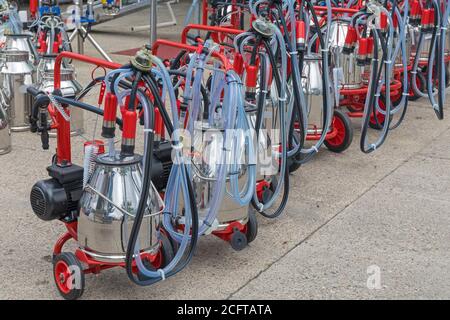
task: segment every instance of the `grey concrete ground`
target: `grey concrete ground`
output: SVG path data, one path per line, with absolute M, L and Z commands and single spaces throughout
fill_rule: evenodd
M 363 155 L 358 149 L 360 121 L 354 121 L 355 139 L 350 149 L 342 154 L 333 154 L 324 149 L 315 159 L 291 176 L 291 191 L 289 203 L 283 216 L 273 221 L 258 218 L 260 226 L 258 237 L 248 248 L 236 253 L 225 243 L 214 237 L 202 237 L 196 256 L 189 267 L 177 276 L 151 287 L 141 288 L 130 283 L 123 269 L 113 269 L 96 276 L 88 276 L 84 299 L 172 299 L 191 298 L 206 299 L 279 298 L 283 299 L 402 298 L 450 298 L 450 275 L 448 271 L 450 260 L 450 146 L 450 120 L 438 121 L 426 102 L 411 103 L 407 117 L 402 127 L 392 133 L 383 148 L 370 155 Z M 64 228 L 59 222 L 44 222 L 34 217 L 29 204 L 29 190 L 36 180 L 46 178 L 46 169 L 53 152 L 40 150 L 40 138 L 29 133 L 20 133 L 13 136 L 14 152 L 0 157 L 0 299 L 30 299 L 59 298 L 52 277 L 51 257 L 52 247 Z M 145 24 L 149 13 L 145 11 L 98 26 L 95 36 L 108 52 L 138 47 L 146 41 L 147 35 L 143 33 L 130 34 L 124 29 L 132 24 Z M 180 26 L 160 30 L 160 37 L 178 40 Z M 85 83 L 89 79 L 90 69 L 77 63 L 80 80 Z M 76 138 L 73 150 L 75 162 L 81 162 L 80 138 Z M 186 3 L 174 7 L 179 17 L 186 12 Z M 92 129 L 96 118 L 86 115 L 87 126 Z M 368 280 L 380 279 L 370 283 L 379 289 L 368 289 Z M 113 56 L 116 61 L 125 62 L 127 57 Z M 91 48 L 86 48 L 87 54 L 96 54 Z M 162 19 L 165 14 L 162 9 L 158 14 Z

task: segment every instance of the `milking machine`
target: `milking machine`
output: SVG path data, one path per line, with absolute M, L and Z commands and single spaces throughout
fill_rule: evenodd
M 29 126 L 29 111 L 31 107 L 31 97 L 27 93 L 25 88 L 33 82 L 35 57 L 33 49 L 29 40 L 29 35 L 25 34 L 22 29 L 22 24 L 18 16 L 17 8 L 6 1 L 0 1 L 0 81 L 1 85 L 0 90 L 0 154 L 4 154 L 11 151 L 11 130 L 16 131 L 21 131 L 28 130 Z
M 410 19 L 411 31 L 414 44 L 412 49 L 413 53 L 413 60 L 411 74 L 411 87 L 414 98 L 425 97 L 429 99 L 438 119 L 443 119 L 445 96 L 445 89 L 449 86 L 450 40 L 447 30 L 449 24 L 450 12 L 450 5 L 448 1 L 425 1 L 413 0 L 411 7 L 411 12 L 412 18 Z
M 39 54 L 56 54 L 62 51 L 72 51 L 70 41 L 67 33 L 65 24 L 61 16 L 61 12 L 59 6 L 56 6 L 54 2 L 50 2 L 45 6 L 40 7 L 39 13 L 40 11 L 39 17 L 32 22 L 29 26 L 29 28 L 35 35 L 35 45 Z
M 333 32 L 331 20 L 332 10 L 331 2 L 325 2 L 323 7 L 316 7 L 312 1 L 304 1 L 299 8 L 300 12 L 296 18 L 294 4 L 289 5 L 290 16 L 291 48 L 293 48 L 293 55 L 291 52 L 291 63 L 293 72 L 291 77 L 294 91 L 294 121 L 291 125 L 291 141 L 295 147 L 290 152 L 291 160 L 298 165 L 309 161 L 323 144 L 332 152 L 342 152 L 350 146 L 353 136 L 353 129 L 347 115 L 334 108 L 336 97 L 333 93 L 333 84 L 336 80 L 336 70 L 332 69 L 330 49 Z M 304 148 L 305 141 L 317 141 L 312 147 Z M 303 98 L 301 90 L 296 89 L 298 84 L 302 84 Z M 325 18 L 319 19 L 321 13 L 325 13 Z M 297 135 L 301 137 L 296 139 Z
M 34 82 L 35 70 L 33 63 L 35 59 L 31 49 L 31 45 L 29 35 L 25 34 L 6 34 L 5 46 L 0 50 L 0 57 L 1 61 L 0 72 L 2 86 L 0 91 L 2 107 L 7 110 L 11 131 L 25 131 L 29 129 L 29 120 L 31 104 L 31 96 L 27 93 L 26 88 Z
M 180 48 L 184 54 L 179 56 L 171 67 L 171 72 L 182 72 L 186 74 L 185 79 L 179 79 L 180 109 L 179 125 L 189 137 L 196 152 L 194 152 L 190 174 L 196 196 L 200 220 L 199 235 L 211 233 L 230 243 L 235 250 L 241 250 L 257 236 L 257 222 L 254 212 L 248 207 L 255 189 L 256 179 L 256 163 L 253 138 L 250 131 L 251 125 L 245 112 L 241 81 L 229 61 L 223 55 L 221 62 L 214 62 L 212 54 L 219 49 L 218 45 L 208 40 L 197 47 L 159 40 L 155 45 L 155 49 L 162 45 Z M 167 205 L 176 209 L 179 205 L 176 197 L 180 176 L 172 171 L 165 194 L 174 196 Z M 163 224 L 174 239 L 180 239 L 180 230 L 185 230 L 183 224 L 176 228 L 171 227 L 170 220 L 177 219 L 176 215 L 172 217 L 166 216 Z M 202 84 L 202 78 L 209 78 L 206 84 Z M 180 63 L 188 59 L 187 64 Z
M 229 242 L 235 250 L 241 250 L 257 236 L 257 222 L 254 212 L 249 208 L 256 186 L 256 163 L 253 137 L 250 131 L 250 120 L 245 113 L 241 81 L 226 57 L 219 53 L 215 44 L 207 40 L 201 48 L 164 41 L 157 41 L 154 46 L 154 54 L 160 45 L 173 46 L 186 51 L 187 64 L 168 69 L 147 47 L 140 50 L 128 65 L 123 66 L 63 51 L 56 59 L 54 66 L 54 91 L 50 93 L 31 87 L 27 88 L 35 97 L 33 108 L 33 126 L 48 122 L 46 115 L 49 109 L 56 109 L 56 115 L 52 117 L 50 126 L 57 129 L 57 153 L 51 166 L 47 169 L 51 178 L 37 182 L 31 192 L 30 198 L 33 209 L 37 216 L 45 221 L 58 219 L 66 225 L 67 231 L 58 241 L 54 249 L 54 271 L 56 284 L 63 297 L 70 299 L 81 297 L 84 287 L 84 275 L 116 266 L 125 267 L 131 280 L 139 285 L 149 285 L 179 272 L 191 259 L 199 235 L 213 234 Z M 100 67 L 114 69 L 102 79 L 105 90 L 100 92 L 105 106 L 101 109 L 61 95 L 62 61 L 68 58 L 88 62 Z M 69 124 L 71 114 L 69 105 L 103 115 L 102 136 L 106 141 L 90 140 L 85 147 L 85 162 L 83 168 L 71 163 Z M 143 124 L 144 138 L 144 156 L 135 153 L 137 123 Z M 75 254 L 62 251 L 62 247 L 71 238 L 79 244 Z M 120 151 L 115 149 L 116 123 L 122 131 Z M 203 82 L 204 77 L 210 78 L 209 85 Z M 172 141 L 165 139 L 166 129 Z M 48 149 L 48 141 L 43 141 L 43 147 Z M 165 108 L 167 98 L 170 114 Z M 122 118 L 116 117 L 118 108 Z M 75 274 L 72 269 L 82 270 Z
M 54 66 L 54 96 L 31 87 L 27 88 L 36 97 L 33 109 L 38 109 L 38 114 L 45 117 L 47 108 L 54 108 L 58 111 L 52 122 L 58 133 L 56 155 L 47 170 L 51 178 L 37 182 L 32 189 L 30 199 L 33 210 L 39 218 L 47 221 L 58 219 L 65 224 L 68 231 L 59 238 L 53 251 L 54 278 L 59 291 L 65 299 L 76 299 L 82 295 L 85 283 L 84 276 L 91 273 L 97 274 L 103 270 L 118 266 L 125 268 L 130 278 L 139 285 L 147 285 L 164 279 L 179 272 L 191 260 L 196 243 L 199 225 L 194 193 L 188 178 L 188 170 L 181 153 L 175 149 L 178 184 L 177 193 L 183 201 L 183 218 L 185 231 L 180 233 L 179 244 L 175 246 L 161 225 L 163 215 L 171 215 L 160 194 L 165 189 L 172 166 L 172 149 L 169 141 L 154 138 L 162 137 L 164 128 L 172 135 L 176 126 L 163 105 L 167 94 L 173 111 L 177 108 L 173 86 L 165 66 L 146 48 L 141 50 L 129 65 L 122 66 L 113 63 L 68 52 L 61 53 L 56 59 Z M 104 79 L 107 91 L 100 92 L 104 99 L 103 109 L 61 95 L 61 63 L 66 58 L 86 62 L 99 67 L 113 69 Z M 92 112 L 103 117 L 102 135 L 107 143 L 96 140 L 90 141 L 85 145 L 84 167 L 71 163 L 70 116 L 69 105 Z M 142 156 L 135 152 L 136 131 L 138 111 L 144 126 L 144 152 Z M 62 252 L 63 247 L 71 238 L 79 244 L 75 252 Z M 122 132 L 120 151 L 115 149 L 114 139 L 118 127 Z M 121 118 L 115 115 L 120 105 Z
M 29 26 L 29 30 L 34 34 L 33 43 L 39 56 L 39 60 L 36 70 L 36 79 L 32 86 L 39 90 L 48 93 L 52 93 L 54 89 L 53 81 L 54 69 L 54 65 L 57 54 L 63 51 L 72 51 L 70 40 L 66 30 L 67 28 L 61 16 L 61 10 L 56 1 L 42 1 L 36 18 Z M 61 81 L 60 88 L 61 92 L 64 97 L 79 99 L 78 95 L 82 88 L 76 79 L 76 72 L 69 60 L 64 60 L 61 70 Z M 84 133 L 84 117 L 83 110 L 78 108 L 71 108 L 71 135 L 78 135 Z M 33 132 L 40 132 L 50 130 L 49 137 L 56 137 L 56 131 L 46 125 L 42 124 L 38 121 L 36 126 L 32 127 Z M 49 107 L 47 118 L 55 117 L 56 110 Z M 30 115 L 36 120 L 37 115 Z M 46 132 L 43 136 L 46 137 Z
M 322 25 L 318 24 L 323 31 L 330 25 L 329 34 L 330 65 L 335 103 L 337 107 L 345 107 L 350 111 L 345 114 L 353 118 L 363 118 L 361 141 L 360 145 L 363 152 L 372 152 L 384 142 L 389 128 L 389 121 L 385 121 L 387 113 L 390 121 L 395 114 L 401 114 L 399 119 L 390 129 L 398 127 L 403 119 L 407 108 L 407 85 L 402 87 L 402 83 L 407 83 L 406 34 L 406 27 L 408 8 L 408 1 L 404 2 L 402 8 L 404 12 L 402 16 L 396 2 L 368 1 L 362 7 L 360 2 L 355 8 L 351 6 L 351 1 L 346 6 L 326 7 L 314 7 L 321 19 Z M 367 142 L 368 127 L 381 130 L 381 134 L 374 144 Z M 346 118 L 334 116 L 333 122 L 336 127 L 350 126 Z M 334 140 L 326 146 L 332 150 L 336 147 L 333 142 L 347 140 L 338 134 Z M 310 49 L 317 41 L 317 35 L 313 35 L 310 39 Z M 391 99 L 394 95 L 398 101 L 395 107 L 391 107 Z M 394 60 L 397 68 L 394 78 Z M 390 12 L 384 6 L 392 7 Z M 338 146 L 336 151 L 342 150 Z
M 278 217 L 286 206 L 289 194 L 289 173 L 313 158 L 323 144 L 335 152 L 342 152 L 351 145 L 353 133 L 349 117 L 362 117 L 361 150 L 366 153 L 373 152 L 383 144 L 390 130 L 399 126 L 405 117 L 411 92 L 429 97 L 439 118 L 443 118 L 443 104 L 445 100 L 446 34 L 450 13 L 450 0 L 438 6 L 436 1 L 380 0 L 360 1 L 264 0 L 243 2 L 234 1 L 203 1 L 203 24 L 185 26 L 180 43 L 159 39 L 151 46 L 144 46 L 124 65 L 68 52 L 56 34 L 64 32 L 62 25 L 37 18 L 34 26 L 46 34 L 38 50 L 37 85 L 27 87 L 26 91 L 34 97 L 28 119 L 33 132 L 40 132 L 43 149 L 50 149 L 49 132 L 56 131 L 56 154 L 47 170 L 50 177 L 35 184 L 31 191 L 30 200 L 33 211 L 42 221 L 60 220 L 68 230 L 58 239 L 53 249 L 53 269 L 56 286 L 65 299 L 81 298 L 85 287 L 85 275 L 116 267 L 123 267 L 132 282 L 141 286 L 150 285 L 179 273 L 192 259 L 199 237 L 212 234 L 230 243 L 233 249 L 242 250 L 257 237 L 258 226 L 255 211 L 268 218 Z M 89 139 L 83 144 L 84 157 L 82 166 L 71 162 L 71 135 L 77 126 L 75 109 L 90 112 L 102 118 L 101 137 Z M 34 71 L 27 49 L 8 50 L 6 46 L 2 73 L 17 82 L 14 92 L 25 93 L 24 77 Z M 0 109 L 0 154 L 10 151 L 10 129 L 17 125 L 15 118 L 6 115 L 11 109 L 10 95 L 3 94 Z M 76 81 L 69 60 L 77 60 L 109 71 L 82 88 Z M 427 32 L 431 36 L 427 59 L 427 73 L 421 90 L 415 84 L 424 65 L 419 64 Z M 162 61 L 156 56 L 161 46 L 179 50 L 177 57 Z M 98 104 L 94 106 L 81 100 L 95 88 L 99 88 Z M 77 244 L 74 252 L 62 251 L 69 239 Z M 426 23 L 417 28 L 418 14 L 426 10 Z M 379 135 L 374 142 L 368 140 L 370 127 Z M 418 41 L 412 32 L 415 27 L 420 31 Z M 417 52 L 411 59 L 408 50 Z M 200 32 L 195 37 L 190 31 Z
M 36 72 L 36 80 L 33 86 L 40 91 L 50 94 L 54 92 L 54 67 L 57 54 L 42 54 Z M 75 68 L 64 59 L 60 73 L 60 92 L 63 97 L 72 98 L 77 100 L 81 100 L 82 87 L 76 78 Z M 82 109 L 78 108 L 71 108 L 71 114 L 70 118 L 71 128 L 71 136 L 83 134 L 84 130 L 84 113 Z M 30 114 L 37 122 L 37 126 L 32 128 L 32 132 L 41 131 L 37 128 L 43 128 L 44 124 L 39 121 L 36 114 Z M 54 118 L 58 111 L 53 108 L 49 108 L 47 118 Z M 52 130 L 49 126 L 49 137 L 56 137 L 56 130 Z
M 283 38 L 275 26 L 264 20 L 258 19 L 253 21 L 253 27 L 245 32 L 240 30 L 227 27 L 196 25 L 187 25 L 182 34 L 182 42 L 186 43 L 190 37 L 188 32 L 194 30 L 207 32 L 206 40 L 213 39 L 221 43 L 220 50 L 232 61 L 234 71 L 242 77 L 245 101 L 244 108 L 246 117 L 250 122 L 251 129 L 255 130 L 257 163 L 256 164 L 256 189 L 247 189 L 247 196 L 252 195 L 252 207 L 266 217 L 273 218 L 281 214 L 287 202 L 289 178 L 287 166 L 287 128 L 285 116 L 286 102 L 282 97 L 287 95 L 280 79 L 285 79 L 287 71 L 287 62 L 284 58 L 280 66 L 282 76 L 279 73 L 278 68 L 273 68 L 271 61 L 275 62 L 276 47 L 284 48 L 285 46 Z M 194 37 L 193 39 L 197 44 L 204 43 L 205 39 Z

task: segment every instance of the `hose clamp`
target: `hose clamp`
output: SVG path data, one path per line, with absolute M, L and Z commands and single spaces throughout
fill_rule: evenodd
M 158 269 L 157 271 L 160 275 L 162 279 L 163 282 L 166 278 L 166 277 L 165 273 L 163 269 Z

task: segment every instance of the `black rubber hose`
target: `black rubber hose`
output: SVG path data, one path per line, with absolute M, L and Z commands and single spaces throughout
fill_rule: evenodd
M 134 111 L 135 109 L 135 107 L 136 97 L 139 86 L 140 80 L 141 82 L 142 72 L 138 70 L 137 70 L 135 74 L 135 77 L 132 84 L 129 102 L 127 108 L 130 111 Z
M 441 81 L 440 81 L 442 74 L 442 69 L 439 64 L 439 62 L 442 62 L 441 55 L 439 54 L 439 50 L 440 44 L 438 47 L 436 44 L 438 38 L 437 33 L 438 24 L 438 20 L 441 19 L 440 14 L 440 9 L 433 0 L 432 4 L 434 8 L 435 16 L 435 22 L 433 30 L 432 35 L 429 52 L 428 67 L 427 73 L 433 73 L 434 68 L 438 70 L 437 71 L 438 77 L 437 75 L 438 88 Z M 434 110 L 439 120 L 441 120 L 444 118 L 443 103 L 443 98 L 440 93 L 442 93 L 438 89 L 438 111 L 433 107 Z M 432 96 L 434 93 L 434 87 L 432 82 L 431 88 L 428 88 L 428 94 L 432 102 Z M 436 66 L 436 68 L 431 64 L 433 49 L 434 47 L 435 55 L 434 55 Z
M 135 283 L 140 284 L 139 280 L 135 279 L 133 271 L 134 251 L 138 237 L 144 215 L 146 211 L 151 187 L 151 170 L 153 154 L 153 148 L 154 132 L 151 130 L 145 132 L 146 137 L 146 148 L 143 159 L 143 177 L 140 197 L 129 239 L 126 254 L 126 269 L 128 277 Z M 154 112 L 153 105 L 149 104 L 151 109 L 148 115 L 150 128 L 154 128 Z
M 270 219 L 275 218 L 281 215 L 287 203 L 289 195 L 289 169 L 287 163 L 287 159 L 283 159 L 286 163 L 285 175 L 282 177 L 284 185 L 282 199 L 280 204 L 274 213 L 270 214 L 259 210 L 259 209 L 253 198 L 251 202 L 253 207 L 263 216 Z M 271 50 L 268 40 L 263 39 L 263 43 L 269 57 L 269 60 L 272 66 L 276 66 L 276 61 L 272 51 Z M 275 82 L 277 87 L 279 93 L 281 89 L 281 81 L 280 76 L 277 69 L 275 68 L 272 73 L 275 78 Z M 281 109 L 280 112 L 284 112 Z M 285 148 L 288 146 L 282 146 Z
M 378 37 L 383 54 L 382 59 L 383 62 L 388 60 L 387 53 L 387 45 L 382 36 L 382 32 L 378 31 L 376 34 Z M 379 121 L 377 116 L 375 103 L 376 99 L 372 100 L 374 101 L 372 105 L 371 113 L 373 117 L 373 121 L 374 121 L 377 127 L 382 128 L 383 126 Z M 383 69 L 384 62 L 379 65 L 377 80 L 376 84 L 377 83 L 379 83 Z M 377 92 L 375 91 L 374 95 Z M 387 70 L 386 73 L 387 75 Z
M 366 153 L 370 153 L 376 150 L 372 147 L 366 150 L 365 145 L 367 135 L 369 126 L 370 119 L 370 115 L 371 115 L 374 109 L 376 89 L 381 73 L 383 66 L 384 65 L 380 64 L 380 72 L 375 72 L 377 71 L 372 72 L 372 77 L 371 81 L 372 85 L 369 96 L 369 104 L 368 102 L 369 109 L 366 116 L 363 121 L 360 143 L 360 148 L 362 152 Z M 380 43 L 383 43 L 379 37 L 382 33 L 377 28 L 375 33 L 373 33 L 374 39 L 374 57 L 372 65 L 372 70 L 378 70 L 378 41 L 380 40 Z M 387 61 L 385 60 L 386 53 L 383 48 L 383 61 Z M 385 136 L 382 142 L 387 137 Z M 387 117 L 385 121 L 388 121 Z
M 151 161 L 153 150 L 153 134 L 147 138 L 152 138 L 150 139 L 145 157 L 145 161 L 146 165 L 144 169 L 145 176 L 144 174 L 143 186 L 149 185 L 145 189 L 147 194 L 144 199 L 141 194 L 140 204 L 142 201 L 144 205 L 139 207 L 131 233 L 130 240 L 128 244 L 126 260 L 126 266 L 127 274 L 131 281 L 138 285 L 143 286 L 151 285 L 162 280 L 162 278 L 151 279 L 143 281 L 136 278 L 133 272 L 133 256 L 139 230 L 145 210 L 151 178 L 150 171 L 151 173 Z M 184 261 L 180 262 L 178 266 L 170 272 L 165 275 L 167 277 L 173 276 L 186 267 L 193 257 L 198 239 L 198 215 L 194 193 L 191 183 L 188 183 L 188 190 L 190 201 L 192 220 L 192 234 L 189 248 L 189 252 Z M 148 87 L 149 87 L 155 99 L 155 104 L 161 114 L 165 113 L 164 105 L 159 95 L 159 92 L 157 86 L 151 76 L 152 75 L 143 74 L 143 79 Z M 173 134 L 173 126 L 170 124 L 170 131 L 168 127 L 169 134 Z M 152 114 L 152 127 L 153 125 L 153 112 Z M 187 167 L 186 170 L 186 175 L 188 175 Z M 148 157 L 150 160 L 146 161 Z M 153 107 L 153 104 L 149 103 Z
M 266 87 L 266 70 L 267 66 L 266 64 L 266 60 L 264 59 L 262 54 L 260 54 L 260 93 L 258 98 L 257 109 L 255 124 L 255 130 L 257 135 L 257 139 L 259 139 L 259 135 L 261 127 L 262 127 L 263 117 L 265 107 L 266 95 L 267 88 Z
M 80 108 L 87 111 L 92 112 L 98 115 L 103 116 L 104 114 L 103 110 L 99 108 L 80 101 L 74 100 L 69 98 L 53 95 L 54 99 L 59 102 L 63 104 L 71 105 L 71 106 Z M 116 117 L 116 122 L 122 129 L 122 119 Z
M 299 150 L 295 154 L 291 156 L 290 160 L 294 163 L 299 164 L 303 164 L 311 160 L 315 153 L 310 153 L 303 157 L 298 157 L 301 155 L 301 151 L 305 138 L 307 128 L 303 128 L 302 123 L 300 129 L 304 132 L 301 138 L 301 144 Z M 323 113 L 322 124 L 323 130 L 326 130 L 325 126 L 328 115 L 327 106 L 328 106 L 328 102 L 326 93 L 329 89 L 326 80 L 325 72 L 329 72 L 325 69 L 322 73 L 322 79 L 323 101 Z M 315 27 L 317 28 L 317 32 L 320 45 L 321 49 L 325 49 L 326 44 L 322 33 L 318 18 L 313 5 L 309 0 L 307 0 L 306 3 L 312 16 Z M 322 66 L 326 65 L 325 64 L 325 59 L 328 59 L 328 56 L 324 56 L 326 52 L 321 54 Z M 300 109 L 297 110 L 298 114 L 301 115 L 302 113 Z M 292 80 L 296 81 L 295 76 Z M 292 117 L 294 122 L 295 117 Z M 302 122 L 300 117 L 300 122 Z

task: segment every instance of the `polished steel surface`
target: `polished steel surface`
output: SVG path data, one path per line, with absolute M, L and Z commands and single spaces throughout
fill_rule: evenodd
M 33 64 L 38 60 L 37 53 L 31 40 L 33 36 L 30 34 L 5 34 L 5 41 L 4 48 L 8 50 L 24 51 L 29 53 L 29 61 Z
M 37 88 L 42 91 L 48 93 L 52 93 L 54 89 L 54 67 L 56 55 L 43 55 L 41 58 L 37 68 Z M 60 89 L 64 97 L 74 98 L 82 89 L 82 87 L 76 79 L 75 69 L 66 63 L 64 63 L 61 69 L 61 78 Z M 71 134 L 72 136 L 84 133 L 84 112 L 81 108 L 70 107 L 71 119 Z M 50 132 L 50 137 L 55 137 L 57 132 Z
M 7 110 L 11 131 L 26 131 L 29 127 L 29 117 L 31 110 L 31 96 L 26 92 L 26 87 L 33 84 L 34 76 L 34 68 L 29 59 L 29 53 L 25 50 L 19 50 L 8 46 L 8 43 L 5 49 L 0 51 L 0 80 L 2 85 L 1 89 L 3 98 L 2 99 L 3 108 Z
M 23 62 L 9 62 L 0 69 L 0 79 L 2 87 L 1 88 L 3 99 L 2 103 L 7 105 L 3 106 L 7 111 L 12 132 L 13 131 L 24 131 L 29 129 L 29 117 L 31 109 L 31 96 L 26 92 L 26 87 L 33 84 L 33 77 L 32 68 L 27 67 L 27 63 Z M 24 73 L 17 72 L 21 69 Z
M 344 55 L 343 50 L 348 30 L 348 22 L 340 20 L 332 22 L 330 36 L 330 43 L 331 61 L 330 63 L 331 69 L 337 68 L 341 70 L 340 75 L 341 73 L 340 89 L 359 89 L 364 85 L 361 76 L 362 68 L 356 64 L 356 53 L 358 48 L 356 47 L 353 53 Z
M 29 56 L 27 51 L 21 51 L 12 49 L 0 50 L 0 60 L 1 58 L 0 71 L 1 73 L 7 75 L 28 74 L 32 74 L 34 71 L 34 69 L 28 58 Z
M 11 136 L 10 131 L 7 114 L 6 111 L 2 105 L 0 103 L 0 155 L 5 154 L 11 151 Z
M 204 218 L 209 209 L 213 195 L 218 191 L 214 189 L 216 182 L 219 165 L 223 159 L 223 130 L 211 128 L 209 128 L 207 124 L 199 122 L 194 131 L 193 143 L 198 156 L 194 156 L 193 160 L 192 171 L 194 191 L 196 194 L 197 205 L 200 218 Z M 219 225 L 228 223 L 233 221 L 246 220 L 248 216 L 248 206 L 241 206 L 234 201 L 225 191 L 224 198 L 221 204 L 217 217 Z M 246 180 L 246 164 L 245 154 L 238 155 L 240 164 L 237 172 L 239 179 L 239 185 L 242 189 Z M 245 142 L 243 138 L 238 141 L 241 145 L 241 150 L 245 150 Z M 229 175 L 232 173 L 227 169 L 227 178 L 226 188 L 229 189 Z M 205 129 L 207 129 L 208 134 L 203 134 Z
M 308 117 L 308 128 L 321 129 L 321 125 L 323 122 L 323 93 L 322 64 L 321 57 L 315 53 L 304 57 L 304 61 L 302 75 L 302 85 L 307 105 Z
M 90 178 L 80 201 L 80 214 L 78 220 L 78 243 L 83 249 L 103 257 L 108 261 L 117 257 L 123 257 L 126 252 L 128 241 L 139 201 L 142 183 L 141 157 L 137 155 L 133 157 L 121 158 L 119 154 L 114 158 L 104 153 L 96 159 L 94 172 Z M 143 219 L 138 241 L 141 250 L 157 250 L 158 246 L 156 235 L 156 228 L 159 223 L 159 213 L 163 206 L 162 200 L 152 184 L 151 194 L 148 203 L 150 208 Z

